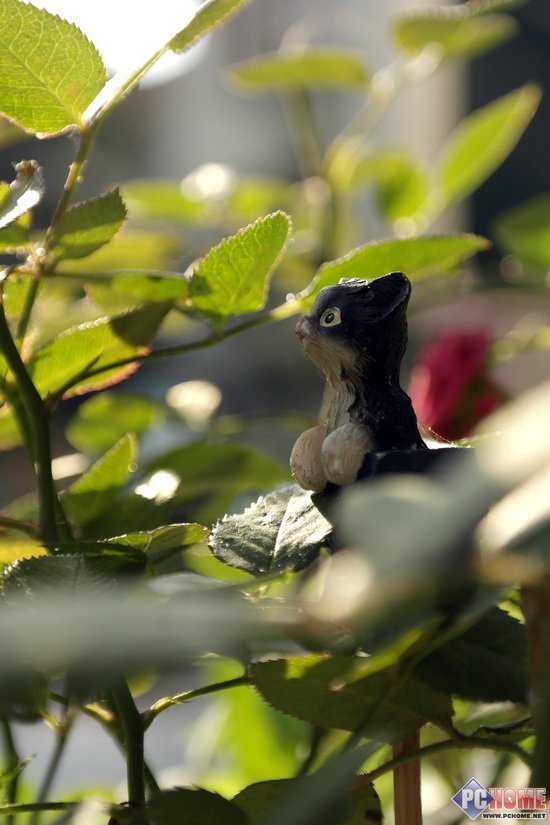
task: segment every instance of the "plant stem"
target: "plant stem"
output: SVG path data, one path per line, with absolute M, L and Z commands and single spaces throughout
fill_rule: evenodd
M 326 730 L 315 726 L 312 730 L 310 740 L 309 750 L 307 755 L 296 774 L 297 777 L 306 776 L 317 758 L 321 745 L 326 736 Z
M 205 348 L 216 345 L 233 336 L 243 332 L 263 325 L 270 322 L 284 320 L 297 313 L 297 302 L 290 301 L 271 310 L 239 324 L 221 333 L 213 333 L 209 336 L 198 341 L 161 348 L 144 354 L 138 354 L 111 362 L 78 374 L 67 381 L 55 394 L 55 399 L 61 399 L 66 392 L 76 383 L 86 378 L 94 377 L 112 369 L 117 369 L 135 363 L 143 364 Z
M 32 538 L 39 538 L 39 531 L 36 525 L 27 521 L 22 521 L 12 518 L 6 516 L 0 515 L 0 528 L 2 528 L 22 532 Z
M 296 90 L 285 93 L 282 98 L 287 117 L 295 152 L 303 178 L 322 175 L 322 155 L 313 116 L 311 96 L 305 90 Z
M 509 753 L 517 757 L 527 766 L 531 766 L 531 756 L 519 746 L 510 742 L 493 740 L 475 736 L 461 737 L 445 740 L 422 747 L 415 751 L 410 751 L 396 756 L 381 766 L 360 777 L 362 783 L 371 783 L 401 766 L 424 758 L 455 749 L 471 750 L 479 749 L 504 752 Z
M 35 275 L 32 279 L 32 281 L 26 296 L 22 313 L 18 323 L 15 339 L 20 349 L 21 349 L 25 338 L 33 307 L 39 291 L 40 283 L 39 277 Z
M 18 813 L 32 813 L 38 811 L 69 811 L 73 810 L 81 804 L 80 802 L 46 802 L 42 803 L 14 804 L 0 805 L 0 816 L 12 816 Z
M 19 774 L 16 770 L 20 763 L 20 758 L 15 743 L 10 723 L 7 719 L 2 719 L 2 729 L 6 761 L 6 772 L 16 771 L 9 781 L 6 790 L 6 802 L 9 804 L 15 804 L 17 800 L 17 796 L 19 779 Z M 15 825 L 15 816 L 10 816 L 6 825 Z
M 166 709 L 186 702 L 199 697 L 218 692 L 232 688 L 250 684 L 250 679 L 245 673 L 245 675 L 221 682 L 215 683 L 191 690 L 169 697 L 165 697 L 159 700 L 146 711 L 143 715 L 143 720 L 144 728 L 147 729 L 155 718 Z
M 32 440 L 34 466 L 38 489 L 41 534 L 47 545 L 54 545 L 59 538 L 56 516 L 56 504 L 57 494 L 54 486 L 51 468 L 51 450 L 48 412 L 23 362 L 12 337 L 5 315 L 3 303 L 3 296 L 0 291 L 0 346 L 7 363 L 13 374 L 15 382 L 24 406 Z
M 144 758 L 144 726 L 142 717 L 136 706 L 127 682 L 123 679 L 119 679 L 110 686 L 110 693 L 122 728 L 127 761 L 127 779 L 129 803 L 133 807 L 140 808 L 145 805 Z
M 59 200 L 56 207 L 45 237 L 44 250 L 46 254 L 50 252 L 56 238 L 56 231 L 72 200 L 77 187 L 82 179 L 84 168 L 99 124 L 95 124 L 86 129 L 83 129 L 79 134 L 80 140 L 78 150 L 74 160 L 70 165 L 68 174 Z
M 74 710 L 67 706 L 64 715 L 58 726 L 55 746 L 45 774 L 37 796 L 37 803 L 42 803 L 46 802 L 48 796 L 67 744 L 68 738 L 74 721 L 75 715 Z M 30 821 L 30 825 L 39 825 L 41 810 L 36 810 Z

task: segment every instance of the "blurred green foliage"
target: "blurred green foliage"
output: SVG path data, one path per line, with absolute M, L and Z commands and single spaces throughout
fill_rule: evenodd
M 548 535 L 549 387 L 536 391 L 487 423 L 500 437 L 480 439 L 475 461 L 455 461 L 440 478 L 393 477 L 344 491 L 336 505 L 322 513 L 310 496 L 291 484 L 287 467 L 228 436 L 246 429 L 246 422 L 220 416 L 218 390 L 204 381 L 175 386 L 164 400 L 111 389 L 145 363 L 218 344 L 231 335 L 308 310 L 320 289 L 345 277 L 403 269 L 414 282 L 449 284 L 463 263 L 490 242 L 470 234 L 426 235 L 434 220 L 480 185 L 511 152 L 537 109 L 541 91 L 530 83 L 464 118 L 429 169 L 404 147 L 377 146 L 372 131 L 402 88 L 426 78 L 446 61 L 480 54 L 515 32 L 512 0 L 477 0 L 402 14 L 392 24 L 398 57 L 389 67 L 373 67 L 366 56 L 335 46 L 282 50 L 230 67 L 226 79 L 242 93 L 278 93 L 287 105 L 303 177 L 299 182 L 239 176 L 217 163 L 201 167 L 180 182 L 135 180 L 78 204 L 72 205 L 98 127 L 164 52 L 183 50 L 246 4 L 246 0 L 208 0 L 186 27 L 134 71 L 105 85 L 106 71 L 96 49 L 75 26 L 19 0 L 0 0 L 1 144 L 31 135 L 77 135 L 80 145 L 46 232 L 32 230 L 32 212 L 43 196 L 42 172 L 35 160 L 18 163 L 14 181 L 0 183 L 0 248 L 6 257 L 0 287 L 0 449 L 23 445 L 33 465 L 37 489 L 0 514 L 0 563 L 5 564 L 0 612 L 0 710 L 6 767 L 0 777 L 6 823 L 30 821 L 106 822 L 136 825 L 379 823 L 391 805 L 385 778 L 396 767 L 388 746 L 411 734 L 423 737 L 412 759 L 425 758 L 453 788 L 445 755 L 465 752 L 459 764 L 466 780 L 471 750 L 493 750 L 496 784 L 512 758 L 532 768 L 532 784 L 549 785 L 548 666 L 528 671 L 523 615 L 512 601 L 520 585 L 538 607 L 539 636 L 527 627 L 537 660 L 549 617 L 545 542 Z M 128 803 L 111 806 L 108 792 L 95 810 L 48 799 L 58 762 L 78 712 L 92 717 L 122 747 L 127 765 Z M 218 694 L 198 719 L 189 745 L 194 787 L 173 789 L 157 782 L 144 756 L 144 731 L 161 712 L 210 694 Z M 498 218 L 495 234 L 504 251 L 517 257 L 540 290 L 550 257 L 547 194 Z M 41 788 L 32 796 L 18 787 L 27 763 L 18 754 L 10 724 L 21 719 L 44 719 L 59 742 Z M 125 679 L 153 669 L 159 673 L 192 664 L 204 683 L 138 711 Z M 64 398 L 95 392 L 78 407 L 66 428 L 79 476 L 59 494 L 52 472 L 50 417 Z M 310 103 L 317 89 L 360 95 L 362 108 L 327 147 L 321 147 Z M 353 220 L 355 197 L 370 190 L 388 227 L 388 239 L 373 242 Z M 145 451 L 147 438 L 169 424 L 182 446 Z M 218 727 L 210 746 L 198 738 L 208 723 Z M 272 278 L 279 292 L 292 291 L 279 306 L 270 295 Z M 179 272 L 182 233 L 190 268 Z M 302 426 L 299 416 L 279 416 L 279 425 Z M 335 533 L 349 549 L 331 553 Z M 174 344 L 162 338 L 167 318 Z M 264 494 L 240 514 L 233 509 Z M 524 706 L 534 696 L 535 718 Z M 204 336 L 189 339 L 198 322 Z

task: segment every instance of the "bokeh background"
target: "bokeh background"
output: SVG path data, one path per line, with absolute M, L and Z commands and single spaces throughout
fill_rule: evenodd
M 280 47 L 281 43 L 338 43 L 364 52 L 373 69 L 389 65 L 397 53 L 389 35 L 392 17 L 412 4 L 403 0 L 342 0 L 256 0 L 240 15 L 182 58 L 176 59 L 134 93 L 113 113 L 99 137 L 80 194 L 82 199 L 133 178 L 187 179 L 194 185 L 223 188 L 234 174 L 299 180 L 300 172 L 283 108 L 275 95 L 250 96 L 234 93 L 224 78 L 224 69 L 233 63 Z M 510 42 L 468 64 L 452 63 L 441 68 L 436 75 L 404 92 L 375 131 L 379 146 L 405 146 L 428 164 L 464 114 L 533 79 L 550 90 L 550 7 L 547 0 L 531 0 L 514 12 L 520 30 Z M 315 417 L 321 401 L 322 383 L 310 364 L 304 362 L 293 333 L 294 319 L 240 335 L 215 347 L 142 367 L 125 386 L 162 398 L 173 384 L 193 380 L 210 381 L 221 390 L 221 413 L 233 416 L 275 416 L 287 410 Z M 516 263 L 497 246 L 477 258 L 453 283 L 453 288 L 411 307 L 411 342 L 404 381 L 423 346 L 435 335 L 452 331 L 483 330 L 495 338 L 550 323 L 548 292 L 511 289 L 501 279 L 502 273 L 513 279 Z M 515 151 L 468 202 L 452 209 L 434 226 L 433 231 L 474 231 L 494 240 L 494 221 L 503 211 L 550 189 L 549 141 L 550 105 L 547 91 L 536 115 Z M 124 62 L 126 47 L 151 33 L 154 19 L 163 18 L 167 34 L 178 29 L 197 3 L 135 4 L 116 0 L 62 4 L 61 0 L 43 6 L 78 20 L 79 5 L 94 16 L 89 33 L 109 31 L 111 42 L 104 45 L 106 60 Z M 81 736 L 73 738 L 57 780 L 62 788 L 123 779 L 124 766 L 115 749 L 92 723 L 80 720 Z M 4 147 L 0 154 L 0 178 L 12 178 L 11 163 L 25 157 L 36 158 L 45 169 L 47 192 L 37 217 L 46 226 L 74 151 L 70 137 L 41 141 L 31 140 Z M 156 768 L 175 771 L 174 782 L 189 780 L 181 766 L 190 764 L 185 751 L 200 755 L 196 731 L 192 743 L 186 742 L 186 718 L 198 710 L 196 705 L 166 713 L 150 730 L 148 745 Z M 547 351 L 523 351 L 517 358 L 491 366 L 493 376 L 505 395 L 513 396 L 550 374 Z M 314 112 L 322 145 L 326 145 L 355 114 L 361 102 L 358 95 L 323 92 L 314 95 Z M 32 479 L 22 450 L 0 454 L 1 504 L 31 490 Z M 268 419 L 238 437 L 285 462 L 297 431 L 273 426 Z M 185 270 L 201 247 L 218 241 L 222 234 L 213 228 L 198 233 L 166 227 L 175 237 L 170 269 Z M 368 196 L 357 200 L 358 244 L 390 234 Z M 48 754 L 48 733 L 43 727 L 20 727 L 21 753 L 39 753 L 30 770 L 38 777 Z M 58 458 L 72 452 L 63 431 L 80 400 L 72 400 L 59 411 L 55 449 Z M 182 435 L 166 429 L 154 437 L 168 446 Z M 206 741 L 217 724 L 211 714 L 199 730 Z M 274 279 L 274 292 L 280 301 L 290 286 L 286 281 Z M 175 342 L 182 331 L 168 329 L 164 343 Z M 182 686 L 165 683 L 166 692 L 176 692 Z M 60 484 L 64 482 L 63 464 L 59 464 Z M 383 273 L 357 273 L 369 278 Z

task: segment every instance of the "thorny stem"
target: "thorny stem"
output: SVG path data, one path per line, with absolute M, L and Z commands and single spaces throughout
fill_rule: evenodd
M 144 726 L 142 717 L 136 706 L 127 682 L 123 679 L 119 679 L 110 686 L 110 693 L 122 728 L 127 761 L 127 779 L 129 802 L 131 806 L 139 809 L 145 805 L 144 756 Z
M 6 718 L 1 722 L 6 760 L 6 764 L 5 768 L 6 772 L 16 771 L 20 763 L 20 758 L 17 750 L 10 723 Z M 10 779 L 6 788 L 5 796 L 7 804 L 13 804 L 17 802 L 17 797 L 19 778 L 19 773 L 15 772 L 11 779 Z M 15 821 L 15 816 L 10 816 L 6 825 L 14 825 Z
M 3 303 L 3 296 L 0 291 L 0 346 L 7 363 L 12 373 L 24 406 L 31 435 L 33 451 L 32 453 L 38 489 L 41 534 L 46 543 L 53 545 L 60 538 L 56 518 L 56 504 L 57 494 L 54 486 L 51 467 L 51 451 L 49 417 L 41 398 L 22 360 L 11 334 L 6 318 Z
M 232 688 L 250 684 L 250 679 L 246 674 L 241 676 L 221 682 L 215 683 L 191 690 L 169 697 L 165 697 L 159 700 L 146 711 L 143 715 L 143 720 L 144 728 L 147 729 L 155 718 L 166 709 L 186 702 L 199 697 L 218 692 Z
M 394 815 L 395 825 L 422 825 L 421 776 L 419 759 L 395 767 L 393 774 L 394 792 Z M 420 745 L 420 735 L 418 731 L 411 735 L 393 744 L 393 755 L 395 759 L 403 755 L 416 752 Z

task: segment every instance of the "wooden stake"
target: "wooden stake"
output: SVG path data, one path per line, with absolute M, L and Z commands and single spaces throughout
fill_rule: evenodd
M 395 825 L 422 825 L 421 782 L 421 760 L 415 760 L 394 769 L 394 815 Z M 392 745 L 394 758 L 418 750 L 420 746 L 420 736 L 418 732 Z

